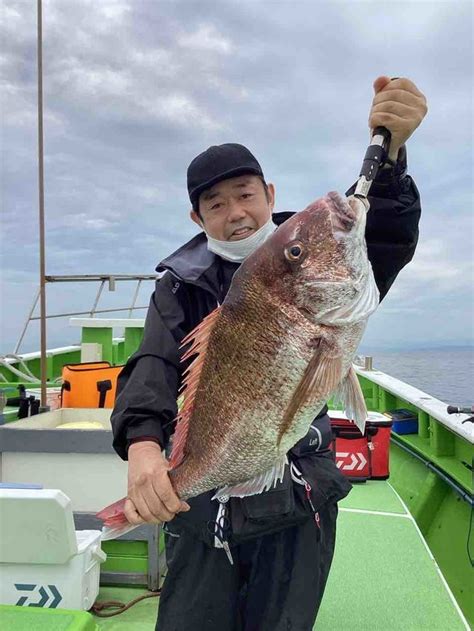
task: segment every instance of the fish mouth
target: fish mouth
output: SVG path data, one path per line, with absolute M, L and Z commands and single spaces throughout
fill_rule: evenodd
M 331 192 L 327 194 L 327 199 L 331 215 L 332 228 L 334 233 L 348 233 L 355 227 L 359 225 L 365 213 L 365 206 L 360 200 L 352 196 L 348 198 L 344 197 L 336 192 Z

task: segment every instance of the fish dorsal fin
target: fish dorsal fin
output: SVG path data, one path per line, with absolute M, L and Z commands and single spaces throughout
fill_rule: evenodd
M 211 334 L 222 308 L 219 306 L 207 316 L 182 341 L 181 348 L 191 343 L 187 351 L 182 355 L 181 362 L 185 361 L 195 354 L 196 356 L 184 374 L 184 379 L 180 391 L 184 396 L 184 402 L 176 418 L 177 424 L 173 439 L 173 445 L 170 457 L 170 465 L 172 469 L 177 467 L 182 461 L 185 455 L 184 450 L 189 428 L 189 421 L 193 413 L 195 398 Z
M 346 377 L 342 382 L 333 399 L 343 401 L 344 405 L 344 410 L 348 419 L 355 421 L 355 422 L 363 435 L 365 431 L 365 424 L 367 417 L 367 410 L 365 400 L 360 385 L 359 381 L 352 365 Z
M 336 389 L 341 379 L 342 361 L 341 356 L 330 356 L 330 351 L 322 339 L 319 348 L 311 358 L 284 414 L 280 428 L 278 439 L 279 445 L 283 436 L 287 432 L 291 425 L 293 418 L 302 407 L 306 405 L 323 400 L 327 400 L 332 392 Z

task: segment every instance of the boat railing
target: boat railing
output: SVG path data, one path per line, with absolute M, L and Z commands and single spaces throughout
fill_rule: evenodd
M 454 414 L 448 411 L 446 403 L 427 393 L 415 387 L 381 371 L 373 367 L 370 360 L 370 370 L 356 362 L 354 367 L 357 374 L 361 377 L 369 380 L 378 393 L 372 395 L 372 403 L 377 410 L 378 395 L 382 398 L 382 402 L 385 409 L 400 407 L 399 403 L 405 402 L 416 407 L 419 412 L 420 426 L 419 435 L 427 440 L 430 436 L 431 428 L 429 422 L 430 417 L 440 423 L 454 434 L 474 444 L 474 424 L 463 422 L 468 420 L 468 414 L 462 408 L 458 408 Z
M 132 317 L 134 311 L 147 309 L 149 306 L 135 306 L 143 281 L 155 281 L 159 279 L 160 275 L 118 274 L 87 274 L 85 275 L 49 275 L 45 276 L 45 283 L 70 283 L 95 282 L 100 284 L 90 309 L 83 311 L 55 313 L 56 314 L 46 314 L 46 319 L 59 318 L 74 316 L 85 315 L 93 318 L 96 314 L 128 311 L 128 318 Z M 105 309 L 98 309 L 99 302 L 106 284 L 108 285 L 108 291 L 115 291 L 116 287 L 116 283 L 125 281 L 136 281 L 137 284 L 130 305 L 123 307 L 116 307 Z M 31 322 L 40 320 L 40 316 L 35 316 L 34 313 L 40 297 L 40 288 L 38 288 L 31 307 L 20 335 L 12 355 L 18 355 L 20 350 L 21 345 Z

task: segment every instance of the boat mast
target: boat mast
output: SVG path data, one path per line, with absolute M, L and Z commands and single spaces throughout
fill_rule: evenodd
M 43 93 L 42 60 L 42 0 L 37 0 L 37 48 L 38 102 L 38 173 L 39 195 L 39 239 L 40 261 L 40 349 L 41 353 L 40 364 L 41 386 L 41 407 L 46 408 L 46 384 L 47 374 L 46 351 L 46 302 L 45 261 L 45 232 L 44 209 L 44 171 L 43 148 Z

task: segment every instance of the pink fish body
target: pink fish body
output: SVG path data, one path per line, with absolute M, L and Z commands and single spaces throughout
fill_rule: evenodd
M 367 412 L 352 362 L 369 316 L 378 306 L 379 296 L 367 254 L 365 239 L 366 208 L 361 201 L 331 192 L 282 224 L 262 246 L 245 260 L 235 274 L 225 301 L 185 338 L 183 361 L 194 358 L 185 375 L 183 386 L 184 403 L 179 412 L 170 461 L 170 478 L 177 493 L 183 500 L 217 488 L 215 498 L 252 495 L 271 488 L 283 475 L 287 453 L 307 432 L 316 415 L 335 392 L 344 401 L 348 416 L 363 428 Z M 111 526 L 120 526 L 116 502 L 112 511 L 105 509 L 98 515 L 106 520 L 112 514 Z
M 334 392 L 341 386 L 352 417 L 363 423 L 366 416 L 366 409 L 357 379 L 351 365 L 368 318 L 378 305 L 378 294 L 366 250 L 365 237 L 365 207 L 359 200 L 330 193 L 285 222 L 258 250 L 247 258 L 235 274 L 225 302 L 184 339 L 184 344 L 191 344 L 183 359 L 197 355 L 186 376 L 184 387 L 184 405 L 179 416 L 172 451 L 170 476 L 177 492 L 183 500 L 218 487 L 217 497 L 255 494 L 269 488 L 283 473 L 288 450 L 306 434 L 315 416 Z

